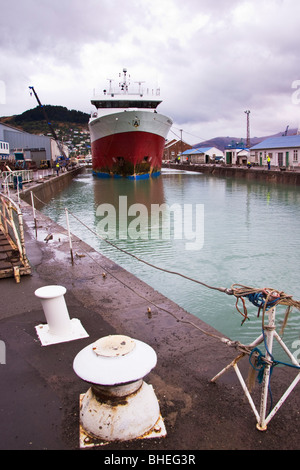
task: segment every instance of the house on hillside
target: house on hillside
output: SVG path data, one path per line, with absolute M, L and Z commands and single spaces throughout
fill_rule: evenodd
M 201 147 L 199 148 L 194 148 L 184 151 L 181 155 L 181 161 L 184 162 L 189 162 L 194 164 L 201 163 L 209 163 L 214 161 L 216 157 L 224 157 L 223 152 L 215 147 Z
M 188 149 L 192 149 L 192 146 L 181 140 L 176 139 L 172 139 L 172 140 L 167 142 L 165 145 L 164 151 L 163 160 L 170 161 L 175 161 L 178 156 L 183 152 Z
M 267 164 L 267 156 L 269 156 L 271 160 L 271 166 L 282 168 L 293 168 L 300 167 L 300 135 L 284 135 L 284 136 L 268 138 L 254 146 L 250 150 L 250 156 L 251 162 L 262 167 Z

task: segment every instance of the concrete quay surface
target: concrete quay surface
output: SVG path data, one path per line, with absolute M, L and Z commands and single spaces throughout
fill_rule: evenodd
M 102 453 L 146 451 L 153 453 L 173 451 L 184 453 L 205 450 L 297 450 L 299 446 L 299 422 L 300 390 L 297 386 L 263 432 L 256 429 L 256 420 L 235 373 L 232 369 L 212 384 L 211 379 L 240 353 L 209 334 L 223 337 L 222 333 L 216 331 L 93 249 L 73 235 L 73 248 L 74 262 L 72 266 L 66 230 L 37 211 L 37 232 L 36 236 L 31 206 L 21 200 L 24 223 L 27 254 L 32 267 L 32 275 L 22 277 L 18 284 L 13 278 L 1 279 L 0 339 L 5 345 L 5 364 L 0 364 L 0 450 L 79 450 L 79 397 L 90 387 L 75 374 L 72 364 L 78 352 L 101 337 L 113 334 L 123 334 L 142 341 L 153 347 L 157 354 L 157 365 L 144 380 L 153 386 L 167 432 L 166 437 L 115 442 L 92 448 Z M 90 337 L 47 346 L 42 346 L 34 328 L 46 322 L 41 303 L 34 293 L 37 288 L 54 284 L 66 287 L 65 298 L 70 317 L 79 319 Z M 275 367 L 271 381 L 273 402 L 276 403 L 296 375 L 295 370 L 287 367 Z M 252 396 L 258 408 L 261 394 L 261 386 L 257 383 Z M 249 369 L 248 357 L 239 362 L 240 370 L 247 376 Z M 48 234 L 53 236 L 51 240 L 45 241 Z

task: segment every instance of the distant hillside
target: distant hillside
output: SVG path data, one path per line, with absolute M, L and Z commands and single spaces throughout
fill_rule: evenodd
M 0 122 L 29 133 L 31 134 L 51 136 L 51 130 L 48 124 L 50 122 L 59 140 L 67 146 L 71 155 L 86 155 L 90 153 L 91 146 L 88 125 L 89 115 L 80 111 L 70 110 L 61 106 L 55 106 L 47 105 L 44 106 L 48 119 L 46 119 L 41 108 L 37 106 L 36 108 L 26 111 L 22 114 L 8 117 L 1 117 Z
M 201 142 L 192 146 L 195 148 L 204 147 L 211 147 L 209 146 L 215 147 L 222 151 L 229 145 L 233 145 L 239 144 L 242 146 L 246 146 L 246 140 L 234 137 L 217 137 Z M 260 138 L 252 138 L 251 141 L 251 146 L 252 146 L 258 143 L 263 140 L 264 140 L 264 137 Z
M 87 128 L 89 118 L 89 114 L 79 111 L 73 110 L 69 110 L 65 107 L 61 106 L 44 105 L 44 109 L 48 118 L 48 122 L 46 120 L 43 112 L 40 106 L 34 108 L 26 111 L 19 115 L 15 115 L 10 117 L 6 117 L 0 118 L 0 121 L 28 132 L 33 133 L 49 133 L 49 128 L 48 123 L 49 121 L 55 128 L 59 128 L 63 126 L 70 125 L 76 126 L 82 128 Z
M 246 139 L 244 139 L 233 137 L 215 137 L 215 138 L 195 144 L 192 148 L 207 147 L 211 147 L 209 146 L 215 147 L 223 151 L 228 145 L 232 145 L 241 144 L 241 146 L 246 145 Z M 258 138 L 259 137 L 254 137 L 250 139 L 250 146 L 253 146 L 266 139 L 270 137 L 275 137 L 283 135 L 285 131 L 276 134 L 262 137 Z M 287 135 L 294 135 L 297 133 L 297 129 L 291 129 L 287 131 Z
M 61 106 L 46 105 L 43 107 L 50 121 L 67 122 L 78 123 L 83 124 L 87 124 L 89 119 L 89 115 L 80 111 L 73 110 L 69 110 L 65 107 Z M 26 111 L 21 114 L 14 117 L 15 122 L 20 123 L 31 121 L 38 121 L 44 118 L 44 114 L 40 106 L 36 107 Z

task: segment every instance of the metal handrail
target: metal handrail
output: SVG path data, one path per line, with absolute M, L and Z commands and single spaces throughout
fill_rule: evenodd
M 21 212 L 20 208 L 11 198 L 4 194 L 0 192 L 0 228 L 1 230 L 8 240 L 13 249 L 19 250 L 18 251 L 24 274 L 29 274 L 31 271 L 29 262 L 26 254 L 24 233 L 22 212 Z
M 4 171 L 2 172 L 2 176 L 3 180 L 5 180 L 8 185 L 13 185 L 14 183 L 14 176 L 21 176 L 22 178 L 22 182 L 29 182 L 33 181 L 33 170 L 16 170 L 12 171 Z

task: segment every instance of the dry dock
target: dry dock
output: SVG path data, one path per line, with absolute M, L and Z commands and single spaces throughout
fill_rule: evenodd
M 105 455 L 118 451 L 148 451 L 152 454 L 176 450 L 182 453 L 204 450 L 295 450 L 299 448 L 300 388 L 296 388 L 263 432 L 257 430 L 255 417 L 233 371 L 227 373 L 214 384 L 209 381 L 237 355 L 237 351 L 213 336 L 222 337 L 222 332 L 217 332 L 105 257 L 77 238 L 73 237 L 74 264 L 72 264 L 66 231 L 38 211 L 36 236 L 31 206 L 21 200 L 27 253 L 33 274 L 21 277 L 21 282 L 17 284 L 14 278 L 1 279 L 0 339 L 5 346 L 5 363 L 0 364 L 1 385 L 0 390 L 0 450 L 79 449 L 79 396 L 89 388 L 73 371 L 73 359 L 81 349 L 103 336 L 117 334 L 127 335 L 145 342 L 154 348 L 158 358 L 157 365 L 144 380 L 153 386 L 158 398 L 167 433 L 166 437 L 110 443 L 93 449 Z M 40 301 L 34 294 L 36 288 L 53 284 L 63 285 L 67 290 L 65 297 L 71 318 L 78 318 L 88 333 L 88 338 L 42 347 L 34 327 L 46 322 Z M 272 391 L 274 403 L 280 397 L 295 376 L 295 371 L 289 368 L 274 368 L 272 379 Z M 256 384 L 253 397 L 256 402 L 260 400 L 260 385 Z M 247 375 L 249 368 L 248 357 L 241 364 L 241 370 Z M 53 238 L 44 241 L 50 233 Z

